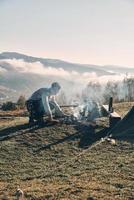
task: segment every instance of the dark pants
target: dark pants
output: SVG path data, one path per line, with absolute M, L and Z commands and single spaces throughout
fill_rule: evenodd
M 34 122 L 34 120 L 41 120 L 39 119 L 43 118 L 43 111 L 41 112 L 39 108 L 39 106 L 41 102 L 41 100 L 29 100 L 26 102 L 26 106 L 29 113 L 29 122 Z
M 26 106 L 29 113 L 29 120 L 30 124 L 32 122 L 34 122 L 34 120 L 41 121 L 43 120 L 43 116 L 45 115 L 44 107 L 42 101 L 43 100 L 29 100 L 26 102 Z M 54 107 L 52 103 L 50 102 L 49 101 L 50 108 L 53 109 L 54 109 Z

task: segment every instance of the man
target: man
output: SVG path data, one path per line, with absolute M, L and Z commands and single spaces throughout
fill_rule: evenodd
M 55 112 L 55 116 L 57 117 L 61 117 L 65 115 L 64 114 L 57 103 L 55 99 L 55 97 L 59 92 L 61 88 L 61 87 L 58 82 L 53 82 L 50 88 L 41 88 L 34 92 L 27 102 L 26 104 L 29 112 L 29 123 L 33 123 L 34 121 L 34 119 L 42 123 L 43 121 L 43 117 L 44 115 L 48 116 L 48 120 L 52 122 L 57 121 L 53 119 L 52 110 L 56 111 Z

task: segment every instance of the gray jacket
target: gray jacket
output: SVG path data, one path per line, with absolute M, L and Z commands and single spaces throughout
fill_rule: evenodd
M 58 104 L 55 99 L 55 95 L 54 97 L 51 93 L 51 88 L 41 88 L 39 89 L 32 94 L 32 96 L 28 99 L 31 100 L 42 100 L 42 105 L 43 103 L 44 110 L 47 115 L 52 117 L 52 113 L 50 108 L 49 101 L 53 102 L 54 104 L 55 109 L 58 115 L 62 115 L 63 114 Z

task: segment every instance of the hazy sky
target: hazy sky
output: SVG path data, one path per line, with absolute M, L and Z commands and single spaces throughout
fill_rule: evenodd
M 113 64 L 130 66 L 134 66 L 134 0 L 0 0 L 0 52 L 7 51 L 14 51 L 31 55 L 36 56 L 54 58 L 62 59 L 79 63 L 100 64 Z

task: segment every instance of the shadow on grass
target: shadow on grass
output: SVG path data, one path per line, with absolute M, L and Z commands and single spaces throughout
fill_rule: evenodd
M 96 132 L 96 128 L 91 125 L 80 124 L 82 123 L 78 124 L 75 124 L 74 127 L 76 129 L 76 133 L 72 134 L 69 135 L 56 141 L 50 143 L 46 145 L 43 145 L 34 152 L 39 152 L 43 150 L 49 149 L 53 146 L 69 141 L 79 140 L 79 147 L 82 148 L 87 148 L 97 141 L 106 136 L 109 130 L 108 128 L 104 128 L 100 131 Z M 25 134 L 30 132 L 34 132 L 36 130 L 42 129 L 42 128 L 54 126 L 53 124 L 46 124 L 42 126 L 40 126 L 37 124 L 35 124 L 31 126 L 28 124 L 21 124 L 23 125 L 18 125 L 6 128 L 0 131 L 0 140 L 6 140 L 16 136 Z
M 109 130 L 109 128 L 103 128 L 102 130 L 98 131 L 96 131 L 95 127 L 91 125 L 90 126 L 86 125 L 83 125 L 76 127 L 77 130 L 80 135 L 80 139 L 79 146 L 81 148 L 87 148 L 97 141 L 106 136 L 107 136 L 107 134 Z
M 107 128 L 103 128 L 101 131 L 95 132 L 95 127 L 92 126 L 79 124 L 79 125 L 74 126 L 76 130 L 76 133 L 74 134 L 72 134 L 56 141 L 46 145 L 41 146 L 41 147 L 34 151 L 35 152 L 39 152 L 43 150 L 50 149 L 51 147 L 64 142 L 69 141 L 79 140 L 79 147 L 82 148 L 87 148 L 97 141 L 101 139 L 101 138 L 106 136 L 109 129 Z
M 72 134 L 63 138 L 58 140 L 55 142 L 49 143 L 51 144 L 44 145 L 36 150 L 35 151 L 35 152 L 39 152 L 43 150 L 49 149 L 53 146 L 58 145 L 56 144 L 60 144 L 67 141 L 72 141 L 78 139 L 79 137 L 78 133 L 74 133 L 76 134 Z
M 38 129 L 41 129 L 43 127 L 48 127 L 53 125 L 51 124 L 47 124 L 43 126 L 41 125 L 36 124 L 36 123 L 33 125 L 31 125 L 27 123 L 24 124 L 13 126 L 0 130 L 0 141 L 8 139 L 16 136 L 19 135 L 27 133 L 30 131 L 34 131 L 33 132 Z
M 28 124 L 24 124 L 22 125 L 18 125 L 6 128 L 5 128 L 1 130 L 0 131 L 0 140 L 2 140 L 2 138 L 5 138 L 9 136 L 9 137 L 13 135 L 15 134 L 13 133 L 19 132 L 17 131 L 28 129 L 29 127 L 29 125 Z

